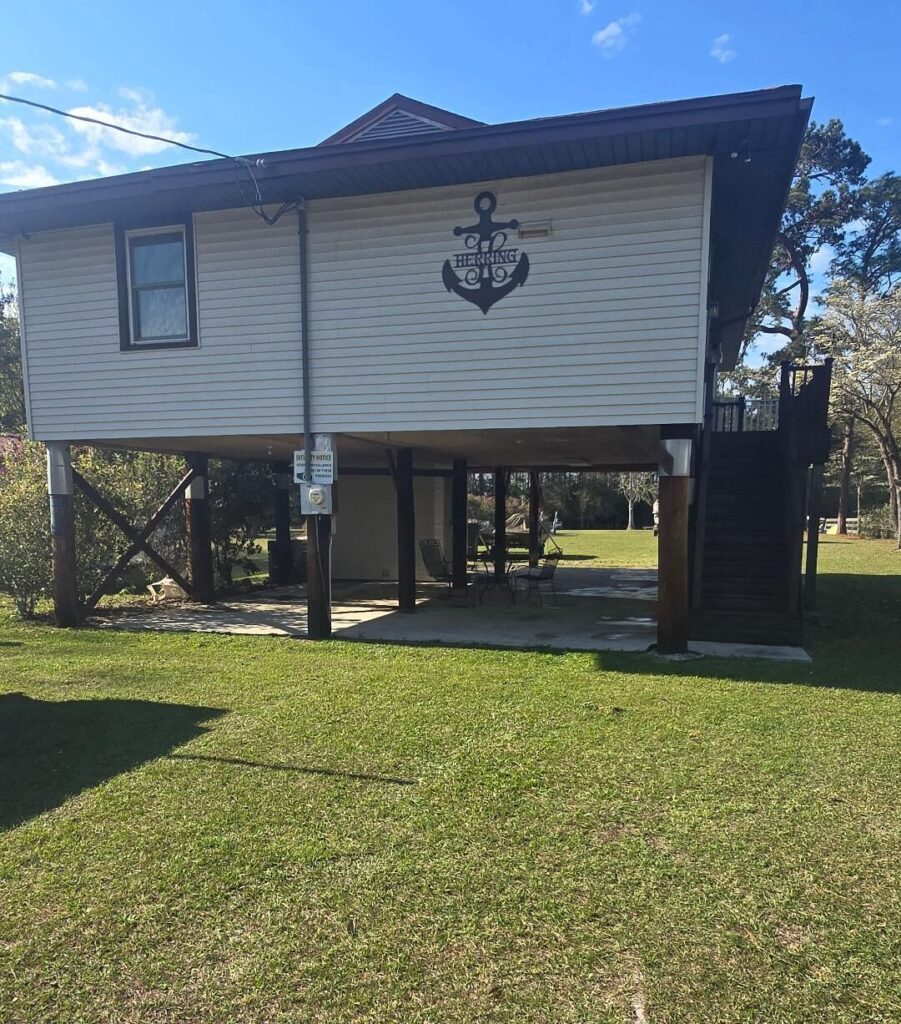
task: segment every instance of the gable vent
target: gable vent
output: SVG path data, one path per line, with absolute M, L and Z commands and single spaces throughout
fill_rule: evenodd
M 401 110 L 395 110 L 379 118 L 346 141 L 364 141 L 390 139 L 407 136 L 423 134 L 449 130 L 448 127 Z

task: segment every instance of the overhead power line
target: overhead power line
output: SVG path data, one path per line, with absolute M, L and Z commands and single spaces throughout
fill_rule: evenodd
M 188 151 L 232 161 L 235 165 L 235 182 L 243 200 L 250 208 L 270 226 L 276 223 L 285 213 L 298 207 L 302 200 L 294 200 L 282 204 L 273 216 L 268 215 L 263 208 L 262 193 L 251 161 L 244 157 L 230 155 L 211 149 L 195 146 L 170 138 L 140 131 L 90 116 L 78 114 L 31 100 L 6 94 L 0 93 L 0 100 L 24 105 L 67 118 L 137 137 L 177 147 Z M 254 198 L 248 200 L 238 174 L 238 168 L 244 168 L 249 176 L 254 190 Z M 258 161 L 258 165 L 263 166 L 262 161 Z
M 89 116 L 77 114 L 34 101 L 22 98 L 0 93 L 0 99 L 36 108 L 57 115 L 106 128 L 130 135 L 175 146 L 189 151 L 240 162 L 243 158 L 233 156 L 210 149 L 198 147 L 176 140 L 153 134 L 142 132 Z

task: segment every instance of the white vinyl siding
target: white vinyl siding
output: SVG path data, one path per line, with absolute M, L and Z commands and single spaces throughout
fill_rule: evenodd
M 698 375 L 705 341 L 700 311 L 705 299 L 705 215 L 709 200 L 705 159 L 683 160 L 309 203 L 311 352 L 314 421 L 317 431 L 359 431 L 640 424 L 700 420 Z M 442 286 L 443 260 L 464 249 L 452 228 L 474 222 L 473 197 L 487 187 L 499 198 L 494 220 L 551 221 L 551 237 L 520 242 L 512 230 L 507 244 L 528 253 L 531 268 L 527 282 L 492 307 L 487 315 Z
M 111 225 L 36 234 L 20 245 L 21 284 L 27 322 L 27 347 L 33 435 L 43 440 L 287 433 L 301 430 L 302 396 L 300 345 L 299 259 L 296 218 L 288 216 L 271 228 L 249 211 L 197 214 L 194 221 L 199 347 L 120 352 L 118 300 L 113 229 Z
M 704 348 L 709 175 L 703 157 L 308 203 L 312 413 L 314 430 L 340 432 L 652 424 L 699 421 Z M 31 430 L 39 440 L 72 440 L 298 434 L 303 425 L 297 218 L 289 213 L 272 228 L 247 209 L 195 214 L 194 225 L 199 347 L 121 352 L 113 225 L 34 234 L 20 240 L 20 277 L 24 313 Z M 494 220 L 551 221 L 551 236 L 520 241 L 512 231 L 508 243 L 529 254 L 531 269 L 526 283 L 492 307 L 487 315 L 443 287 L 442 263 L 464 249 L 452 228 L 474 223 L 473 198 L 486 187 L 499 198 Z

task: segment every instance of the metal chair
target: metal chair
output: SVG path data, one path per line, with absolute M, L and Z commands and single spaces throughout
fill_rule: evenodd
M 549 585 L 556 605 L 557 599 L 554 581 L 555 572 L 561 556 L 558 552 L 544 557 L 537 566 L 515 571 L 511 574 L 514 590 L 522 582 L 527 589 L 526 600 L 530 599 L 533 590 L 538 594 L 539 607 L 542 603 L 541 585 Z
M 428 575 L 437 582 L 447 583 L 449 590 L 453 584 L 453 577 L 451 569 L 445 558 L 440 544 L 437 539 L 422 539 L 420 543 L 420 552 Z
M 420 543 L 420 552 L 428 575 L 437 582 L 447 583 L 448 589 L 447 598 L 452 597 L 453 585 L 453 572 L 443 553 L 440 543 L 437 539 L 422 539 Z M 466 579 L 467 585 L 475 579 L 474 573 L 467 573 Z M 481 601 L 481 588 L 478 589 L 477 596 Z

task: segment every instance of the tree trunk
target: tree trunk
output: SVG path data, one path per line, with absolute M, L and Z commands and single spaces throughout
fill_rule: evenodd
M 897 525 L 898 551 L 901 551 L 901 515 L 898 516 Z M 899 484 L 896 491 L 895 498 L 895 508 L 897 509 L 900 504 L 901 506 L 901 484 Z
M 899 493 L 899 484 L 892 459 L 890 454 L 884 445 L 881 445 L 883 458 L 889 489 L 890 513 L 890 520 L 893 527 L 897 531 L 901 522 L 900 522 L 898 497 Z
M 635 501 L 628 499 L 628 517 L 627 530 L 635 530 L 634 509 Z
M 854 421 L 850 420 L 845 426 L 841 460 L 840 484 L 837 517 L 837 535 L 848 535 L 847 522 L 850 499 L 850 487 L 853 468 L 854 446 Z

